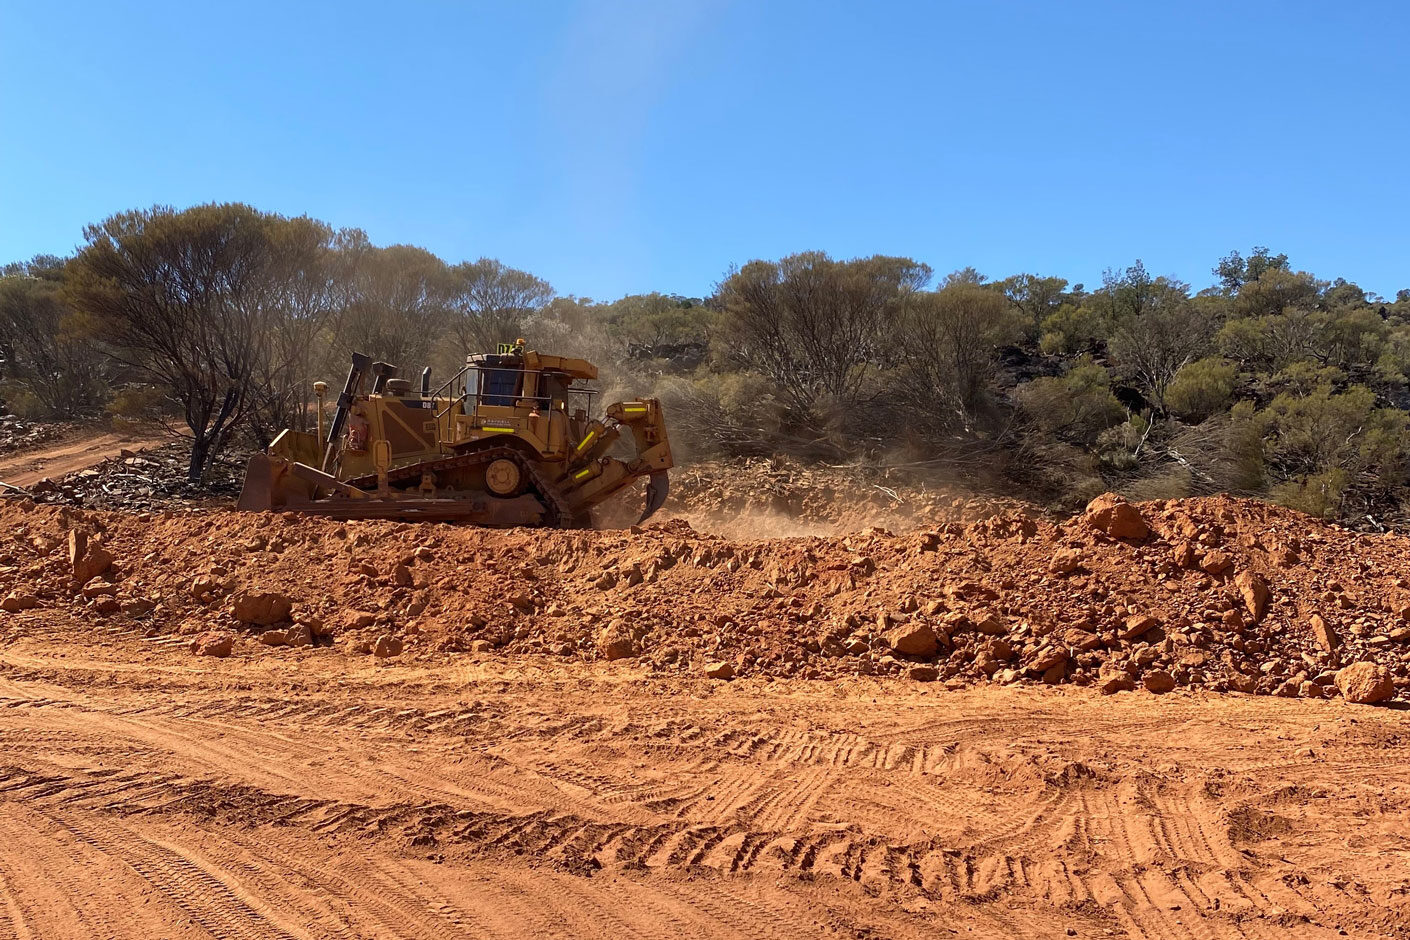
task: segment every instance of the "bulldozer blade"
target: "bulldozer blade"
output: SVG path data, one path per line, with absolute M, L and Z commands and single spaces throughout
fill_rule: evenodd
M 669 489 L 669 480 L 668 471 L 658 470 L 650 474 L 647 489 L 647 503 L 644 511 L 638 521 L 638 525 L 645 521 L 662 507 L 667 497 Z
M 242 489 L 236 508 L 243 511 L 270 511 L 273 507 L 273 468 L 270 459 L 267 455 L 260 453 L 252 456 L 249 461 Z

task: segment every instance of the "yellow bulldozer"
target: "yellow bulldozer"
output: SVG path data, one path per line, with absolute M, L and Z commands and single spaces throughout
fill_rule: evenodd
M 348 519 L 377 518 L 452 521 L 491 526 L 585 527 L 591 524 L 591 510 L 642 477 L 648 481 L 644 521 L 665 502 L 672 456 L 659 401 L 647 398 L 609 404 L 599 418 L 589 419 L 596 390 L 582 384 L 597 379 L 597 368 L 588 361 L 528 351 L 521 342 L 500 345 L 498 352 L 468 356 L 465 366 L 433 392 L 429 367 L 421 372 L 418 389 L 393 366 L 356 353 L 330 421 L 325 418 L 326 384 L 316 382 L 318 434 L 284 429 L 264 452 L 251 457 L 237 508 L 250 511 L 295 511 Z M 634 458 L 608 455 L 626 431 L 636 444 Z

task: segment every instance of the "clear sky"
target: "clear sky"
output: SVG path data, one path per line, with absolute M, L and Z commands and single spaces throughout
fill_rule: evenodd
M 1102 270 L 1143 259 L 1148 269 L 1206 286 L 1218 256 L 1264 244 L 1321 277 L 1343 276 L 1384 295 L 1410 286 L 1410 3 L 1363 0 L 1173 2 L 834 2 L 830 0 L 502 0 L 494 2 L 84 2 L 0 0 L 0 262 L 74 250 L 86 224 L 123 209 L 229 200 L 365 229 L 377 244 L 421 244 L 450 261 L 490 256 L 546 277 L 558 291 L 603 299 L 649 290 L 704 295 L 732 263 L 820 248 L 842 258 L 879 253 L 914 256 L 943 273 L 971 264 L 992 278 L 1025 271 L 1098 284 Z

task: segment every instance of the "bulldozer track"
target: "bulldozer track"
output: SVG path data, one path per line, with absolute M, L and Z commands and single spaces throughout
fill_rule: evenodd
M 565 528 L 571 525 L 574 517 L 561 491 L 520 448 L 511 446 L 497 445 L 450 457 L 416 464 L 388 471 L 387 477 L 390 484 L 419 481 L 423 474 L 451 470 L 460 470 L 487 465 L 497 459 L 510 459 L 528 479 L 531 488 L 544 502 L 548 513 L 543 525 L 552 528 Z M 345 481 L 351 486 L 366 490 L 377 487 L 376 475 L 368 475 Z

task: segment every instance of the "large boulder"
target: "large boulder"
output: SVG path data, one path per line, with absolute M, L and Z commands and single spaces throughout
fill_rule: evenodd
M 919 657 L 932 657 L 938 652 L 939 640 L 933 629 L 927 624 L 920 622 L 912 622 L 900 625 L 888 631 L 884 636 L 885 641 L 890 648 L 900 654 Z
M 1115 538 L 1138 540 L 1146 537 L 1149 533 L 1149 528 L 1137 508 L 1117 494 L 1105 493 L 1092 500 L 1088 505 L 1082 517 L 1087 524 Z
M 190 648 L 192 653 L 201 656 L 226 657 L 233 651 L 234 637 L 229 631 L 209 630 L 192 637 Z
M 292 599 L 280 593 L 263 591 L 242 591 L 233 597 L 233 615 L 239 622 L 249 625 L 270 626 L 288 619 L 293 605 Z
M 1336 676 L 1336 685 L 1345 700 L 1357 704 L 1373 704 L 1389 700 L 1394 694 L 1395 690 L 1391 673 L 1385 667 L 1375 663 L 1362 661 L 1352 664 L 1340 670 Z
M 604 660 L 613 661 L 632 657 L 637 653 L 635 638 L 622 620 L 614 620 L 604 627 L 597 635 L 596 642 L 598 652 Z

